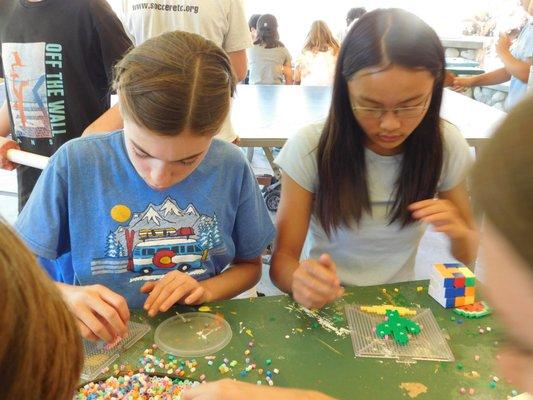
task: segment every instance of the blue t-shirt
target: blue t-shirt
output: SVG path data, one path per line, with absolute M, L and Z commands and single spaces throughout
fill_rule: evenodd
M 525 27 L 522 30 L 516 42 L 511 49 L 511 52 L 514 57 L 522 61 L 531 62 L 533 58 L 533 21 L 529 21 Z M 528 84 L 513 76 L 511 78 L 508 96 L 506 102 L 506 110 L 510 110 L 515 105 L 523 98 L 527 90 Z
M 168 271 L 176 269 L 187 273 L 199 281 L 217 275 L 235 259 L 253 259 L 260 255 L 273 238 L 274 230 L 254 175 L 242 152 L 233 145 L 214 139 L 204 160 L 186 179 L 166 190 L 158 191 L 151 189 L 137 173 L 127 155 L 122 131 L 108 134 L 72 140 L 60 148 L 44 171 L 16 224 L 16 228 L 29 247 L 39 256 L 45 259 L 43 264 L 57 281 L 81 285 L 101 284 L 124 296 L 132 308 L 141 307 L 147 297 L 138 290 L 146 281 L 158 279 Z

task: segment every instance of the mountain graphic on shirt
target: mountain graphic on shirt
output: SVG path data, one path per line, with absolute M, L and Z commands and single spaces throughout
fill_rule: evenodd
M 201 213 L 191 202 L 183 208 L 173 199 L 168 197 L 160 204 L 149 203 L 142 212 L 133 212 L 128 222 L 120 225 L 114 230 L 108 231 L 103 241 L 105 245 L 105 252 L 104 257 L 93 260 L 92 265 L 93 273 L 111 273 L 126 272 L 125 261 L 129 259 L 131 264 L 136 249 L 145 248 L 157 249 L 174 248 L 177 244 L 186 242 L 201 249 L 209 254 L 220 254 L 226 251 L 219 228 L 216 214 L 212 216 Z

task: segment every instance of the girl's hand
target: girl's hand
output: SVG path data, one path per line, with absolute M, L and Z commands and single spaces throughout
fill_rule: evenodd
M 288 389 L 264 386 L 260 386 L 228 379 L 202 384 L 188 390 L 184 390 L 181 394 L 182 400 L 292 400 L 296 399 L 303 400 L 334 400 L 334 399 L 321 393 L 294 389 Z
M 336 266 L 329 255 L 324 254 L 317 260 L 308 259 L 302 262 L 293 274 L 292 287 L 292 293 L 294 300 L 307 308 L 321 308 L 325 305 L 335 300 L 344 294 L 344 288 L 341 287 L 339 278 L 336 273 Z
M 474 77 L 468 76 L 470 77 L 460 76 L 459 77 L 455 77 L 451 86 L 452 86 L 452 90 L 457 91 L 462 91 L 466 88 L 470 87 L 475 86 L 475 84 Z
M 252 385 L 247 383 L 227 379 L 200 385 L 182 392 L 182 398 L 186 400 L 250 400 L 266 398 L 268 397 L 258 397 L 258 392 L 264 391 L 256 385 Z
M 200 304 L 209 300 L 209 292 L 198 282 L 187 274 L 175 270 L 166 274 L 163 278 L 156 282 L 147 282 L 140 289 L 142 293 L 150 293 L 144 305 L 144 309 L 147 310 L 149 315 L 153 317 L 159 312 L 165 312 L 172 306 L 177 303 L 192 305 Z
M 455 205 L 451 201 L 443 199 L 430 199 L 414 203 L 408 206 L 409 211 L 411 211 L 414 219 L 420 220 L 433 225 L 435 231 L 444 233 L 452 239 L 460 239 L 466 237 L 470 229 L 464 221 Z
M 74 286 L 62 284 L 58 284 L 58 287 L 62 293 L 64 299 L 77 320 L 82 336 L 89 340 L 96 340 L 101 339 L 108 343 L 112 343 L 119 338 L 124 338 L 128 332 L 127 325 L 130 315 L 127 303 L 124 297 L 101 285 L 79 286 Z
M 512 43 L 510 38 L 507 34 L 504 34 L 500 35 L 495 47 L 497 55 L 500 57 L 507 52 L 509 52 L 510 47 Z
M 15 169 L 18 165 L 8 160 L 7 155 L 7 151 L 11 149 L 20 150 L 19 145 L 14 141 L 6 138 L 0 137 L 0 169 L 4 169 L 10 171 Z

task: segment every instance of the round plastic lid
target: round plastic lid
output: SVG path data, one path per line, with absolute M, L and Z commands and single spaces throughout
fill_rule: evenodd
M 160 349 L 175 356 L 186 357 L 199 357 L 215 353 L 225 347 L 230 341 L 232 337 L 232 329 L 226 320 L 219 316 L 209 313 L 194 312 L 181 314 L 185 321 L 179 316 L 172 317 L 164 321 L 155 329 L 154 340 Z

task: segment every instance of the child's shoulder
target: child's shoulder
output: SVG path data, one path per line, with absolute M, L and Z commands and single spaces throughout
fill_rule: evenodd
M 456 125 L 444 119 L 441 119 L 441 132 L 443 139 L 444 146 L 445 150 L 451 151 L 459 147 L 468 147 L 466 140 Z
M 293 155 L 297 154 L 302 156 L 309 155 L 313 155 L 317 149 L 324 128 L 325 120 L 320 120 L 307 125 L 306 125 L 301 128 L 291 137 L 283 148 L 285 153 Z
M 112 132 L 100 134 L 92 134 L 88 136 L 84 136 L 80 137 L 70 140 L 63 145 L 63 147 L 67 147 L 71 149 L 81 150 L 85 148 L 100 147 L 106 145 L 115 145 L 120 144 L 123 139 L 123 130 L 118 130 Z
M 212 142 L 211 147 L 209 152 L 212 159 L 217 160 L 217 163 L 221 164 L 222 162 L 226 165 L 245 165 L 247 162 L 246 158 L 243 152 L 239 147 L 234 144 L 225 141 L 220 139 L 215 138 Z
M 305 143 L 311 146 L 316 146 L 320 140 L 320 138 L 323 132 L 325 124 L 325 120 L 321 119 L 304 126 L 298 130 L 292 139 L 301 143 Z
M 123 143 L 123 130 L 113 132 L 80 137 L 70 140 L 61 146 L 57 152 L 58 156 L 65 156 L 69 159 L 73 157 L 80 159 L 87 157 L 94 159 L 96 157 L 100 154 L 104 155 L 117 150 Z

